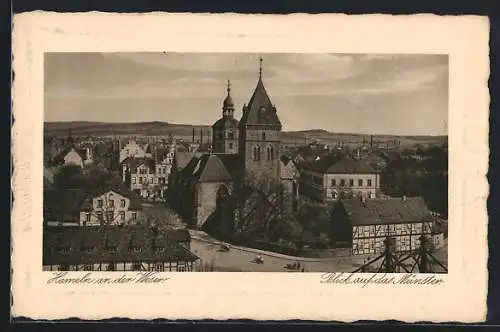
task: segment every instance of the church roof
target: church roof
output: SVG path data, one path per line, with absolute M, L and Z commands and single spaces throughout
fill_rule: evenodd
M 201 156 L 197 165 L 194 171 L 193 176 L 200 182 L 223 181 L 231 181 L 232 177 L 222 161 L 217 155 L 213 154 L 206 154 Z
M 277 127 L 281 128 L 281 123 L 277 115 L 275 107 L 273 106 L 264 86 L 261 76 L 259 78 L 258 83 L 250 100 L 243 113 L 240 123 L 241 126 L 252 125 L 263 125 Z
M 181 176 L 199 182 L 218 182 L 233 181 L 240 173 L 243 169 L 240 156 L 236 154 L 204 154 L 199 157 L 194 157 L 181 172 Z
M 216 121 L 212 127 L 214 130 L 221 129 L 237 129 L 239 121 L 231 117 L 224 117 Z
M 234 103 L 231 96 L 228 94 L 226 98 L 224 99 L 223 104 L 223 108 L 232 108 L 234 107 Z

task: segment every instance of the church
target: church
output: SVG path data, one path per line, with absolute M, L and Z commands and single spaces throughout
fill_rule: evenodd
M 189 163 L 181 169 L 174 169 L 169 180 L 169 203 L 191 227 L 202 229 L 209 222 L 219 222 L 223 219 L 229 220 L 230 224 L 241 222 L 246 211 L 255 210 L 248 207 L 251 196 L 275 196 L 273 197 L 263 197 L 268 206 L 279 205 L 272 201 L 276 196 L 287 197 L 286 206 L 293 206 L 298 197 L 298 173 L 294 162 L 281 155 L 281 144 L 280 135 L 282 127 L 276 107 L 272 102 L 265 88 L 262 75 L 262 57 L 261 59 L 257 84 L 248 103 L 243 105 L 240 121 L 235 118 L 235 105 L 231 96 L 231 86 L 228 80 L 227 94 L 222 104 L 222 117 L 212 125 L 212 150 L 208 153 L 191 159 Z M 279 189 L 280 193 L 270 190 L 271 186 Z M 265 206 L 261 200 L 260 207 Z

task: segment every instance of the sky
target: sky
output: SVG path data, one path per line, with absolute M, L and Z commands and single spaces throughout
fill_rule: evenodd
M 231 95 L 235 103 L 235 117 L 240 119 L 242 106 L 249 101 L 257 82 L 259 73 L 259 57 L 263 59 L 263 81 L 272 102 L 275 106 L 285 131 L 320 129 L 341 133 L 416 135 L 447 135 L 448 101 L 448 55 L 316 54 L 290 53 L 286 54 L 214 53 L 45 53 L 45 121 L 145 122 L 158 121 L 181 124 L 212 125 L 222 114 L 222 102 L 227 94 L 227 80 L 231 81 Z

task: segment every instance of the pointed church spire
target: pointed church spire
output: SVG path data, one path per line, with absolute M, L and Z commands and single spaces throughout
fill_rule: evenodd
M 261 56 L 259 60 L 260 61 L 259 72 L 259 80 L 263 79 L 262 78 L 262 69 L 263 59 Z

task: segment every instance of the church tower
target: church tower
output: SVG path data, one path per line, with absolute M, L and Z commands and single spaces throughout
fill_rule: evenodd
M 227 90 L 227 95 L 223 102 L 223 111 L 222 118 L 215 122 L 212 128 L 212 133 L 213 151 L 216 153 L 221 153 L 236 154 L 238 151 L 238 120 L 234 119 L 234 103 L 230 94 L 231 87 L 230 86 L 230 81 L 228 81 Z
M 259 78 L 255 89 L 248 104 L 243 106 L 243 114 L 239 124 L 239 128 L 240 146 L 239 153 L 243 160 L 246 175 L 258 179 L 263 177 L 274 181 L 279 181 L 280 175 L 280 154 L 281 144 L 279 135 L 282 128 L 281 122 L 278 117 L 276 107 L 272 104 L 264 86 L 262 78 L 262 58 L 260 58 Z

